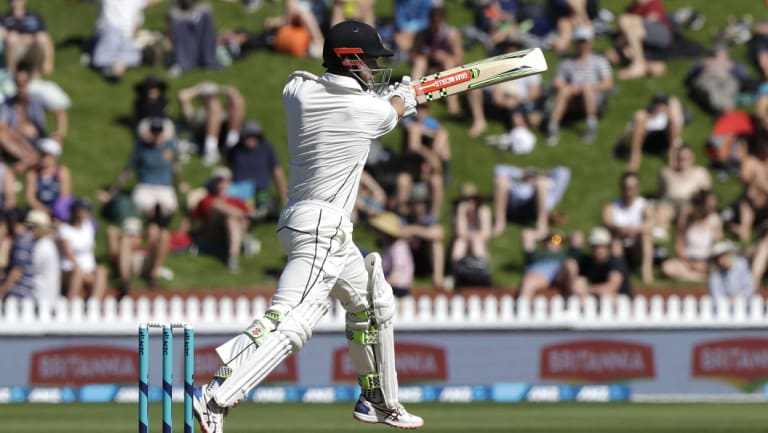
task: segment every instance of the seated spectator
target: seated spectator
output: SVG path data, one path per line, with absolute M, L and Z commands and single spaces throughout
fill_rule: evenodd
M 552 49 L 559 53 L 564 53 L 569 47 L 578 27 L 585 26 L 591 26 L 591 21 L 597 14 L 598 0 L 549 0 L 547 6 L 547 11 L 556 27 L 556 36 L 551 42 Z
M 34 244 L 32 254 L 33 282 L 34 286 L 33 295 L 38 303 L 45 302 L 51 309 L 61 295 L 61 267 L 60 256 L 54 239 L 51 232 L 51 219 L 47 213 L 32 209 L 27 215 L 25 221 L 33 236 Z
M 376 26 L 374 8 L 375 0 L 333 0 L 331 7 L 330 21 L 329 25 L 331 27 L 340 22 L 348 20 L 363 22 L 371 26 Z
M 353 222 L 363 219 L 369 219 L 384 212 L 387 205 L 387 196 L 386 192 L 369 171 L 364 170 L 361 176 L 355 209 L 354 208 Z
M 404 153 L 414 153 L 421 154 L 427 162 L 434 165 L 435 171 L 440 171 L 444 176 L 448 177 L 451 154 L 451 146 L 448 130 L 434 118 L 430 114 L 430 103 L 422 103 L 417 105 L 417 111 L 415 116 L 405 118 L 401 122 L 405 132 Z
M 434 5 L 430 11 L 428 27 L 415 36 L 411 57 L 412 68 L 411 77 L 421 77 L 426 75 L 431 71 L 443 71 L 461 65 L 464 57 L 462 35 L 456 28 L 448 24 L 446 20 L 446 8 Z M 448 112 L 455 115 L 459 114 L 460 110 L 459 100 L 455 94 L 446 98 Z
M 745 68 L 731 58 L 727 47 L 723 45 L 717 45 L 711 56 L 704 58 L 693 65 L 686 76 L 685 83 L 693 100 L 700 104 L 707 111 L 718 114 L 726 113 L 734 109 L 737 98 L 742 89 L 751 85 L 751 81 Z
M 607 93 L 613 89 L 612 69 L 610 63 L 601 55 L 594 53 L 592 47 L 594 32 L 590 27 L 580 26 L 574 30 L 573 37 L 576 47 L 576 56 L 572 58 L 567 58 L 559 62 L 553 84 L 554 96 L 554 103 L 549 118 L 546 132 L 549 145 L 556 145 L 559 140 L 559 130 L 560 124 L 566 114 L 572 114 L 576 117 L 586 116 L 586 129 L 582 137 L 585 142 L 592 142 L 597 134 L 598 122 L 598 113 L 604 104 Z
M 653 280 L 653 245 L 651 235 L 651 229 L 654 222 L 652 208 L 645 198 L 640 195 L 640 188 L 638 175 L 632 172 L 621 175 L 621 196 L 608 203 L 603 207 L 602 218 L 602 224 L 611 231 L 613 240 L 612 247 L 613 254 L 618 257 L 624 257 L 631 265 L 640 265 L 643 282 L 649 285 Z
M 742 161 L 746 157 L 750 144 L 755 138 L 759 126 L 768 128 L 768 96 L 764 95 L 759 97 L 755 105 L 755 119 L 745 111 L 735 110 L 721 115 L 715 120 L 706 144 L 706 152 L 718 179 L 729 177 L 739 172 Z M 768 86 L 760 87 L 768 91 Z
M 415 270 L 417 274 L 431 271 L 434 288 L 445 289 L 445 260 L 444 233 L 443 226 L 437 221 L 437 216 L 429 213 L 429 196 L 411 201 L 407 213 L 402 215 L 405 220 L 405 224 L 402 228 L 403 236 L 408 238 L 411 249 L 415 262 Z
M 510 38 L 518 35 L 517 15 L 519 14 L 521 5 L 517 0 L 488 0 L 480 2 L 475 2 L 474 12 L 475 18 L 475 25 L 474 30 L 481 32 L 480 34 L 474 35 L 475 39 L 489 47 L 502 43 Z M 463 31 L 467 36 L 467 29 Z
M 747 260 L 743 257 L 736 253 L 736 246 L 731 242 L 727 240 L 722 240 L 714 245 L 711 252 L 711 259 L 708 280 L 709 291 L 711 296 L 716 299 L 732 299 L 740 297 L 745 298 L 751 297 L 755 292 L 755 288 Z
M 402 222 L 396 214 L 389 212 L 383 212 L 369 219 L 368 224 L 374 231 L 376 242 L 382 257 L 382 266 L 385 278 L 392 287 L 394 295 L 399 298 L 410 295 L 413 283 L 415 264 L 409 243 L 404 234 Z
M 442 207 L 444 196 L 444 183 L 441 165 L 437 156 L 425 153 L 405 153 L 402 157 L 401 170 L 397 175 L 394 207 L 401 214 L 406 214 L 413 201 L 428 202 L 427 212 L 431 216 L 438 216 Z
M 672 43 L 674 36 L 673 28 L 663 4 L 661 0 L 634 0 L 625 13 L 619 16 L 618 21 L 620 32 L 628 47 L 628 56 L 631 64 L 620 71 L 618 75 L 620 79 L 631 79 L 643 77 L 647 75 L 656 76 L 663 74 L 665 68 L 656 62 L 648 62 L 644 46 L 656 49 L 664 49 Z
M 395 28 L 394 41 L 399 53 L 410 53 L 413 47 L 416 35 L 427 29 L 429 25 L 429 15 L 434 0 L 395 0 L 394 5 L 394 12 Z
M 632 120 L 625 131 L 620 147 L 628 144 L 629 159 L 626 167 L 626 171 L 635 171 L 640 168 L 643 152 L 665 155 L 668 159 L 673 149 L 682 143 L 682 130 L 684 123 L 684 115 L 682 106 L 678 98 L 669 96 L 663 92 L 654 95 L 647 107 L 635 111 Z
M 631 290 L 629 270 L 625 262 L 611 253 L 611 232 L 603 227 L 596 227 L 591 230 L 588 238 L 589 254 L 581 256 L 578 260 L 578 277 L 573 286 L 573 293 L 583 298 L 589 295 L 600 297 L 611 297 L 619 295 L 632 296 Z
M 34 296 L 33 252 L 34 242 L 33 234 L 24 223 L 25 219 L 25 211 L 20 209 L 5 213 L 5 218 L 8 229 L 12 235 L 13 241 L 8 263 L 0 285 L 0 299 L 5 300 L 10 297 L 23 298 Z
M 768 220 L 762 222 L 758 229 L 758 237 L 754 247 L 751 258 L 752 262 L 751 264 L 754 287 L 759 288 L 760 287 L 768 265 Z
M 6 100 L 0 107 L 0 144 L 5 152 L 11 155 L 19 161 L 20 168 L 25 169 L 32 165 L 37 158 L 36 152 L 33 144 L 37 140 L 44 137 L 49 137 L 61 143 L 67 133 L 68 125 L 68 115 L 66 110 L 59 108 L 50 109 L 39 95 L 30 93 L 28 87 L 31 75 L 29 70 L 19 68 L 15 76 L 15 81 L 17 92 L 15 96 Z M 47 128 L 46 115 L 49 110 L 56 119 L 56 130 L 49 134 Z
M 93 297 L 100 299 L 105 297 L 106 293 L 107 275 L 105 268 L 97 264 L 95 256 L 95 224 L 91 214 L 91 206 L 89 202 L 82 200 L 74 200 L 71 206 L 70 220 L 58 225 L 58 243 L 61 259 L 62 280 L 64 281 L 64 292 L 69 299 Z
M 171 69 L 171 75 L 177 75 L 197 68 L 216 69 L 220 66 L 216 57 L 216 50 L 217 36 L 212 8 L 208 3 L 200 3 L 196 0 L 176 0 L 176 4 L 170 7 L 167 14 L 167 20 L 170 38 L 173 44 L 173 65 Z
M 55 204 L 59 199 L 69 197 L 72 191 L 72 184 L 70 170 L 58 161 L 62 152 L 61 145 L 53 139 L 45 138 L 38 140 L 37 145 L 39 153 L 38 164 L 26 173 L 25 195 L 27 205 L 32 209 L 39 210 L 51 215 Z
M 314 10 L 317 3 L 325 10 L 326 3 L 316 1 L 312 3 L 296 0 L 287 0 L 283 16 L 268 19 L 265 25 L 274 29 L 272 46 L 276 52 L 288 54 L 301 58 L 308 56 L 315 58 L 321 58 L 323 49 L 324 37 L 321 28 L 321 22 L 317 14 Z
M 222 256 L 231 272 L 240 272 L 240 254 L 249 225 L 249 218 L 253 215 L 253 211 L 241 200 L 228 194 L 228 190 L 232 180 L 232 173 L 227 167 L 219 167 L 214 170 L 208 186 L 209 192 L 197 205 L 191 215 L 193 219 L 200 222 L 200 234 L 198 243 L 202 252 L 210 251 L 215 255 Z M 223 246 L 227 251 L 217 251 Z
M 142 223 L 139 212 L 134 203 L 129 189 L 123 188 L 111 196 L 101 209 L 101 216 L 108 223 L 105 229 L 108 255 L 114 272 L 118 277 L 117 287 L 121 297 L 130 291 L 131 278 L 134 274 L 133 270 L 134 256 L 135 251 L 143 246 L 142 231 Z
M 570 182 L 571 172 L 567 167 L 559 166 L 543 173 L 535 169 L 523 169 L 514 166 L 501 164 L 494 167 L 494 223 L 493 236 L 502 236 L 508 221 L 524 225 L 535 221 L 535 231 L 537 239 L 541 239 L 549 232 L 549 222 L 555 208 L 562 198 Z
M 541 247 L 537 247 L 538 234 L 533 230 L 524 228 L 521 235 L 525 267 L 518 296 L 524 298 L 531 298 L 539 292 L 554 287 L 565 293 L 570 293 L 573 289 L 572 285 L 578 273 L 577 264 L 575 258 L 583 240 L 581 235 L 577 233 L 570 241 L 568 245 L 562 244 L 566 241 L 561 234 L 551 233 L 544 237 Z
M 238 144 L 239 137 L 245 114 L 245 101 L 239 90 L 230 86 L 219 85 L 210 81 L 205 81 L 193 86 L 179 90 L 177 98 L 179 102 L 183 120 L 193 135 L 193 141 L 202 145 L 203 163 L 208 166 L 216 164 L 220 159 L 220 137 L 223 139 L 226 150 Z
M 451 262 L 454 267 L 462 259 L 467 256 L 472 256 L 486 262 L 490 260 L 488 243 L 492 233 L 492 216 L 490 207 L 484 203 L 473 183 L 467 182 L 462 185 L 460 198 L 455 205 L 453 219 L 454 230 L 451 251 Z
M 156 287 L 158 273 L 163 266 L 169 250 L 170 234 L 169 226 L 178 207 L 176 188 L 185 193 L 187 186 L 181 181 L 178 163 L 178 152 L 173 125 L 169 119 L 151 118 L 140 123 L 138 139 L 127 165 L 120 173 L 109 189 L 100 193 L 100 201 L 107 202 L 123 187 L 132 174 L 136 174 L 137 182 L 133 189 L 132 199 L 141 216 L 148 221 L 147 237 L 148 243 L 148 255 L 147 266 L 143 274 L 149 286 Z
M 138 66 L 142 60 L 142 54 L 141 49 L 135 41 L 135 37 L 143 22 L 143 11 L 145 7 L 159 2 L 161 0 L 101 0 L 99 16 L 96 23 L 95 44 L 93 51 L 92 65 L 99 70 L 105 78 L 111 81 L 119 80 L 125 72 L 128 67 Z
M 9 0 L 9 9 L 5 15 L 0 18 L 0 24 L 4 31 L 5 61 L 6 67 L 13 75 L 20 61 L 29 61 L 35 70 L 40 71 L 47 76 L 54 72 L 54 45 L 42 18 L 38 13 L 28 10 L 26 6 L 27 0 Z
M 659 191 L 660 199 L 655 211 L 655 227 L 661 230 L 660 237 L 665 238 L 671 222 L 680 215 L 682 209 L 691 204 L 692 199 L 699 191 L 708 190 L 712 187 L 711 177 L 707 169 L 700 165 L 695 165 L 695 154 L 689 146 L 680 146 L 670 151 L 670 164 L 662 169 L 659 178 Z
M 260 124 L 248 121 L 244 125 L 240 132 L 239 143 L 228 151 L 226 157 L 228 166 L 232 172 L 232 185 L 229 193 L 250 205 L 254 209 L 256 217 L 265 218 L 276 218 L 281 207 L 287 205 L 287 184 L 284 172 L 280 165 L 273 145 L 265 138 Z M 279 206 L 274 199 L 272 195 L 272 184 L 273 180 L 279 196 Z
M 740 177 L 743 187 L 742 194 L 738 201 L 738 221 L 732 225 L 732 229 L 739 237 L 742 242 L 750 242 L 754 225 L 758 225 L 768 217 L 768 140 L 759 137 L 755 144 L 754 149 L 743 161 L 740 171 Z
M 691 201 L 691 205 L 683 210 L 678 220 L 674 246 L 677 257 L 664 261 L 661 266 L 662 271 L 667 277 L 678 280 L 685 281 L 703 282 L 706 278 L 707 272 L 707 264 L 713 245 L 723 237 L 723 223 L 717 211 L 717 198 L 711 190 L 703 190 L 696 193 Z
M 42 100 L 45 109 L 52 113 L 65 112 L 71 107 L 71 99 L 63 89 L 56 83 L 50 80 L 43 79 L 40 71 L 35 68 L 29 61 L 22 61 L 18 63 L 16 68 L 17 72 L 22 70 L 27 72 L 29 77 L 26 87 L 26 91 L 30 94 Z M 7 99 L 18 93 L 15 81 L 11 81 L 8 85 L 8 89 L 3 89 L 2 93 Z
M 156 117 L 165 117 L 169 116 L 169 102 L 166 95 L 167 87 L 167 83 L 155 75 L 149 74 L 144 77 L 142 81 L 138 82 L 134 87 L 135 98 L 133 105 L 133 124 L 134 128 L 138 126 L 139 122 L 144 119 Z
M 749 57 L 752 63 L 759 72 L 760 73 L 761 81 L 765 82 L 768 81 L 768 20 L 760 20 L 755 23 L 752 35 L 748 45 L 749 49 Z
M 470 136 L 476 136 L 484 132 L 487 126 L 486 111 L 501 117 L 509 132 L 508 136 L 511 138 L 515 130 L 525 130 L 532 136 L 529 130 L 529 117 L 534 111 L 534 105 L 541 95 L 541 75 L 535 74 L 515 80 L 505 82 L 476 91 L 468 92 L 467 97 L 473 119 L 472 126 L 468 132 Z M 497 45 L 497 51 L 501 53 L 513 52 L 523 48 L 522 44 L 515 40 L 508 40 Z
M 16 176 L 13 170 L 4 162 L 0 161 L 0 214 L 8 210 L 15 208 L 17 204 L 16 181 Z M 3 268 L 2 263 L 0 263 L 0 268 Z M 2 221 L 1 216 L 0 221 Z

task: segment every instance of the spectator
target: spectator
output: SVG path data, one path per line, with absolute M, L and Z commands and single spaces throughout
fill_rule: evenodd
M 431 70 L 443 71 L 461 65 L 464 57 L 462 36 L 460 32 L 446 22 L 446 8 L 433 6 L 429 15 L 429 26 L 418 34 L 414 41 L 411 60 L 412 66 L 411 77 L 421 77 L 426 75 Z M 457 95 L 453 95 L 446 98 L 449 113 L 456 115 L 461 111 Z
M 565 52 L 570 45 L 572 39 L 574 39 L 578 28 L 584 26 L 591 26 L 591 21 L 597 14 L 597 0 L 549 0 L 547 7 L 551 20 L 555 23 L 556 29 L 556 36 L 551 40 L 551 45 L 554 50 L 559 53 Z
M 659 178 L 659 190 L 660 200 L 656 207 L 655 216 L 655 228 L 662 230 L 659 234 L 661 238 L 665 238 L 671 221 L 678 217 L 683 209 L 690 204 L 692 199 L 699 191 L 708 190 L 712 187 L 711 176 L 706 168 L 695 164 L 695 154 L 689 146 L 680 146 L 670 151 L 671 163 L 662 169 Z
M 753 151 L 744 159 L 740 169 L 740 177 L 743 187 L 743 191 L 738 203 L 738 222 L 733 225 L 733 229 L 741 241 L 746 243 L 751 241 L 753 227 L 758 225 L 768 217 L 768 140 L 761 138 L 756 141 Z
M 760 74 L 762 83 L 768 81 L 768 20 L 761 20 L 756 22 L 753 29 L 753 33 L 748 45 L 749 49 L 749 58 Z
M 330 27 L 342 21 L 353 20 L 366 23 L 371 26 L 376 26 L 375 20 L 374 7 L 375 0 L 333 0 L 331 7 Z
M 364 170 L 361 177 L 355 210 L 353 217 L 353 223 L 361 219 L 369 219 L 384 212 L 387 205 L 387 193 L 369 171 Z
M 230 86 L 219 85 L 208 81 L 203 81 L 194 86 L 179 90 L 178 97 L 183 120 L 193 135 L 193 141 L 202 144 L 203 163 L 208 166 L 216 164 L 220 159 L 219 146 L 221 133 L 225 130 L 224 142 L 227 150 L 238 143 L 245 112 L 245 101 L 239 90 Z
M 625 13 L 620 15 L 618 19 L 619 29 L 629 48 L 630 65 L 619 72 L 619 78 L 626 79 L 640 78 L 646 75 L 658 75 L 655 68 L 649 69 L 649 64 L 646 60 L 644 45 L 657 49 L 665 49 L 672 43 L 674 36 L 672 25 L 669 20 L 667 13 L 661 0 L 634 0 Z
M 232 185 L 230 189 L 233 195 L 252 205 L 256 215 L 263 217 L 276 217 L 281 206 L 285 206 L 287 202 L 287 184 L 284 172 L 280 165 L 273 145 L 264 137 L 261 125 L 250 121 L 244 124 L 240 132 L 239 144 L 229 150 L 227 157 L 228 165 L 232 172 Z M 273 180 L 277 189 L 280 206 L 276 204 L 271 194 Z
M 749 86 L 751 81 L 745 68 L 731 58 L 727 47 L 723 45 L 717 45 L 711 55 L 694 64 L 686 76 L 685 83 L 691 95 L 692 99 L 700 104 L 702 108 L 713 113 L 720 114 L 733 110 L 736 104 L 736 100 L 742 88 Z
M 758 230 L 758 238 L 752 256 L 752 274 L 754 287 L 758 288 L 761 286 L 762 280 L 768 266 L 768 221 L 763 221 Z
M 405 153 L 402 157 L 401 171 L 397 175 L 395 195 L 395 209 L 402 214 L 407 214 L 413 201 L 428 202 L 427 212 L 434 217 L 439 215 L 442 207 L 444 196 L 444 183 L 441 166 L 438 158 L 426 153 Z
M 669 96 L 664 93 L 655 94 L 647 107 L 635 111 L 631 122 L 626 130 L 623 140 L 629 143 L 629 160 L 626 167 L 626 171 L 635 171 L 640 168 L 643 152 L 667 155 L 668 159 L 674 148 L 682 144 L 682 130 L 684 123 L 684 115 L 682 106 L 678 98 Z
M 14 216 L 19 214 L 19 209 L 15 208 L 4 209 L 0 217 L 0 276 L 4 273 L 8 266 L 9 261 L 14 239 L 13 227 L 10 220 Z M 2 298 L 0 295 L 0 301 Z
M 312 3 L 296 0 L 287 0 L 285 6 L 284 16 L 268 19 L 268 27 L 274 27 L 273 44 L 275 51 L 292 55 L 296 57 L 303 58 L 308 55 L 314 58 L 320 58 L 322 54 L 324 39 L 321 29 L 320 19 L 314 9 L 317 4 L 325 11 L 326 5 L 324 1 L 316 1 Z
M 714 245 L 711 252 L 711 260 L 708 283 L 711 296 L 716 299 L 732 299 L 740 297 L 745 298 L 751 297 L 754 293 L 755 289 L 747 260 L 743 257 L 737 254 L 735 245 L 731 242 L 727 240 L 722 240 Z
M 626 258 L 631 264 L 640 265 L 643 283 L 650 284 L 653 280 L 653 245 L 651 235 L 651 228 L 653 224 L 653 215 L 651 206 L 640 194 L 639 178 L 634 172 L 627 172 L 621 176 L 621 196 L 604 205 L 602 216 L 602 224 L 611 231 L 613 240 L 612 248 L 614 256 Z
M 690 207 L 685 209 L 679 217 L 675 240 L 675 250 L 677 257 L 663 261 L 661 268 L 663 273 L 668 277 L 677 280 L 703 282 L 707 274 L 707 262 L 711 255 L 712 246 L 723 237 L 723 223 L 717 211 L 717 198 L 711 190 L 702 190 L 695 194 Z
M 22 169 L 32 165 L 36 159 L 36 154 L 33 143 L 40 138 L 49 137 L 61 143 L 67 133 L 68 125 L 68 116 L 67 111 L 61 108 L 52 108 L 46 105 L 45 101 L 41 96 L 29 92 L 28 87 L 31 76 L 31 71 L 19 68 L 15 76 L 15 81 L 17 92 L 15 96 L 6 100 L 0 107 L 0 140 L 3 150 L 19 160 Z M 46 118 L 47 111 L 51 112 L 56 120 L 56 130 L 52 133 L 48 134 Z
M 534 137 L 528 129 L 529 125 L 529 115 L 533 114 L 535 102 L 541 97 L 541 75 L 537 74 L 505 82 L 476 91 L 468 92 L 467 97 L 473 119 L 472 126 L 468 132 L 470 136 L 477 136 L 486 130 L 487 123 L 485 114 L 486 110 L 501 117 L 510 131 L 507 135 L 510 139 L 521 131 L 526 131 L 529 136 Z M 520 42 L 513 40 L 508 40 L 497 45 L 497 51 L 503 53 L 513 52 L 523 48 Z
M 133 187 L 132 199 L 140 214 L 149 222 L 147 231 L 148 249 L 147 266 L 143 274 L 149 286 L 156 287 L 158 273 L 163 266 L 169 250 L 170 235 L 169 226 L 178 207 L 176 189 L 185 192 L 188 186 L 181 181 L 178 160 L 178 152 L 173 125 L 170 120 L 162 118 L 151 118 L 140 123 L 138 128 L 139 134 L 133 153 L 128 162 L 108 191 L 102 192 L 99 199 L 107 203 L 122 187 L 135 172 L 138 183 Z
M 100 13 L 96 23 L 95 42 L 92 63 L 94 67 L 98 68 L 107 80 L 116 81 L 120 79 L 128 67 L 133 67 L 139 65 L 143 59 L 141 49 L 135 41 L 135 37 L 143 22 L 143 11 L 145 7 L 159 2 L 161 0 L 100 0 Z
M 66 295 L 69 299 L 93 297 L 100 299 L 104 298 L 106 294 L 107 274 L 103 266 L 97 264 L 95 256 L 95 235 L 96 227 L 91 215 L 91 204 L 84 200 L 76 200 L 72 202 L 70 213 L 70 220 L 58 226 L 58 244 L 62 260 L 61 262 L 62 278 Z
M 11 168 L 4 162 L 0 161 L 0 213 L 15 208 L 17 204 L 16 187 L 16 176 Z M 4 267 L 0 262 L 0 268 Z
M 493 236 L 502 236 L 508 221 L 523 224 L 535 222 L 535 231 L 537 239 L 541 239 L 549 232 L 549 221 L 555 208 L 562 198 L 570 182 L 571 172 L 567 167 L 558 166 L 547 172 L 540 172 L 535 169 L 528 169 L 524 170 L 518 167 L 500 164 L 494 167 L 494 223 Z
M 482 32 L 475 37 L 488 46 L 494 46 L 518 35 L 517 16 L 520 11 L 521 3 L 517 0 L 487 0 L 482 2 L 475 2 L 475 21 L 476 29 Z
M 200 249 L 204 252 L 209 251 L 218 256 L 223 256 L 231 273 L 240 271 L 240 254 L 249 226 L 249 219 L 254 213 L 242 200 L 229 195 L 228 190 L 232 180 L 232 173 L 227 167 L 219 167 L 214 170 L 208 187 L 210 191 L 197 205 L 192 214 L 192 218 L 201 222 L 199 243 Z M 222 245 L 227 251 L 219 251 Z
M 136 128 L 141 120 L 154 117 L 167 117 L 169 114 L 169 102 L 166 95 L 167 87 L 167 83 L 155 75 L 149 74 L 134 86 L 135 97 L 133 107 L 133 127 Z
M 394 41 L 400 53 L 410 53 L 413 47 L 416 35 L 427 29 L 429 25 L 429 17 L 433 2 L 433 0 L 395 0 L 394 9 L 395 30 Z
M 197 68 L 216 69 L 220 66 L 216 57 L 216 51 L 217 35 L 214 20 L 213 12 L 210 5 L 206 3 L 200 3 L 196 0 L 176 0 L 176 3 L 169 8 L 167 16 L 169 34 L 174 50 L 171 72 L 172 76 Z
M 33 65 L 33 69 L 39 71 L 46 75 L 52 74 L 54 69 L 54 45 L 42 18 L 38 13 L 28 10 L 26 6 L 27 0 L 9 0 L 9 11 L 0 18 L 0 24 L 4 31 L 4 38 L 6 67 L 13 75 L 20 61 L 28 61 Z
M 416 116 L 404 118 L 401 123 L 405 131 L 405 146 L 404 153 L 414 153 L 421 154 L 427 162 L 433 165 L 433 170 L 448 176 L 451 153 L 450 137 L 447 129 L 430 115 L 430 103 L 422 103 L 417 105 Z
M 462 185 L 460 198 L 455 206 L 453 222 L 454 226 L 454 236 L 451 251 L 451 262 L 454 267 L 462 259 L 467 256 L 472 256 L 483 261 L 489 262 L 489 252 L 488 243 L 491 236 L 492 224 L 492 215 L 490 207 L 484 203 L 473 183 L 467 182 Z
M 445 289 L 445 248 L 443 244 L 444 236 L 444 229 L 437 219 L 437 215 L 429 214 L 428 197 L 423 197 L 411 201 L 405 217 L 405 224 L 402 229 L 404 236 L 408 238 L 415 263 L 415 268 L 417 275 L 430 269 L 434 288 Z
M 588 255 L 581 256 L 578 261 L 578 277 L 573 287 L 573 292 L 583 298 L 589 295 L 601 297 L 611 297 L 619 295 L 632 296 L 629 271 L 625 262 L 611 253 L 611 234 L 609 230 L 603 227 L 596 227 L 591 230 L 588 239 L 590 251 Z
M 373 230 L 377 245 L 381 252 L 383 272 L 387 281 L 391 286 L 396 297 L 400 298 L 410 295 L 413 283 L 415 263 L 408 241 L 404 236 L 402 221 L 396 214 L 389 212 L 383 212 L 369 219 L 368 223 Z
M 47 304 L 51 309 L 61 294 L 61 266 L 59 253 L 55 242 L 51 234 L 51 218 L 46 212 L 32 209 L 27 215 L 25 221 L 33 236 L 34 243 L 32 255 L 33 280 L 34 286 L 33 295 L 37 301 L 39 308 L 41 303 Z
M 607 93 L 613 89 L 613 83 L 611 65 L 604 56 L 594 53 L 592 49 L 592 41 L 595 36 L 591 27 L 581 26 L 574 29 L 573 38 L 576 45 L 576 57 L 563 59 L 558 65 L 553 85 L 554 91 L 554 103 L 549 118 L 546 132 L 548 143 L 555 146 L 559 140 L 559 125 L 566 114 L 572 114 L 579 117 L 586 115 L 586 129 L 582 137 L 585 142 L 592 142 L 596 136 L 598 125 L 598 113 L 604 105 Z
M 0 299 L 4 300 L 10 297 L 22 298 L 34 296 L 34 279 L 32 258 L 34 242 L 33 233 L 25 226 L 25 211 L 19 209 L 5 213 L 7 228 L 12 234 L 13 242 L 4 276 L 0 285 Z
M 570 293 L 573 289 L 572 285 L 578 273 L 577 264 L 574 259 L 577 255 L 577 249 L 581 247 L 582 235 L 577 233 L 570 241 L 569 245 L 563 245 L 564 240 L 562 235 L 553 232 L 544 237 L 542 248 L 536 248 L 538 234 L 534 230 L 524 229 L 521 235 L 525 266 L 518 297 L 531 298 L 537 293 L 555 286 L 564 293 Z
M 26 173 L 25 195 L 27 204 L 30 208 L 52 214 L 54 206 L 59 199 L 66 198 L 71 195 L 72 187 L 70 170 L 58 161 L 62 152 L 61 144 L 52 139 L 44 138 L 37 141 L 37 147 L 39 154 L 38 165 Z

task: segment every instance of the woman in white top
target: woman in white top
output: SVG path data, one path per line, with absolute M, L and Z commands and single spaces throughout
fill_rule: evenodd
M 712 246 L 723 237 L 723 223 L 717 211 L 717 198 L 711 190 L 703 190 L 693 196 L 690 207 L 684 208 L 678 220 L 674 246 L 677 257 L 664 261 L 661 266 L 663 274 L 675 280 L 703 282 L 707 279 L 708 261 L 712 254 Z
M 89 295 L 102 299 L 106 294 L 107 276 L 105 268 L 95 262 L 95 226 L 91 217 L 91 205 L 83 200 L 75 200 L 71 205 L 71 213 L 69 222 L 61 224 L 58 229 L 58 243 L 61 255 L 62 279 L 66 296 L 71 299 L 78 298 L 85 298 Z
M 653 217 L 651 207 L 639 193 L 639 180 L 637 174 L 630 172 L 621 175 L 621 197 L 615 199 L 604 206 L 602 214 L 602 224 L 612 232 L 613 238 L 613 254 L 618 257 L 626 257 L 628 262 L 635 264 L 640 264 L 643 282 L 650 284 L 653 280 L 652 263 L 653 257 L 653 246 L 650 231 L 653 224 Z

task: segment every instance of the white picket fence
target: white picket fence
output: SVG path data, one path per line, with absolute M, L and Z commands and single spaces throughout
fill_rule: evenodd
M 511 296 L 454 295 L 433 297 L 423 296 L 399 300 L 396 326 L 399 331 L 558 329 L 596 329 L 723 328 L 768 328 L 768 306 L 763 297 L 716 301 L 708 296 L 660 296 L 608 299 L 580 301 L 576 298 L 554 298 L 515 299 Z M 111 299 L 80 301 L 59 300 L 55 305 L 36 305 L 30 300 L 7 299 L 0 314 L 0 335 L 54 335 L 69 334 L 92 335 L 115 335 L 135 333 L 138 324 L 144 322 L 185 322 L 193 325 L 200 333 L 230 333 L 239 331 L 266 310 L 269 298 L 225 297 L 173 297 Z M 317 332 L 336 332 L 344 329 L 344 310 L 336 303 L 316 327 Z

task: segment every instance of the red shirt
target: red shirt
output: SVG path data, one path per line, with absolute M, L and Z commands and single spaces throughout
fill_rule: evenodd
M 207 194 L 198 204 L 192 214 L 192 218 L 205 218 L 209 216 L 215 200 L 219 199 L 224 200 L 228 205 L 236 207 L 244 212 L 248 212 L 248 208 L 244 201 L 237 198 L 229 196 L 221 197 L 211 194 Z
M 652 16 L 656 19 L 661 22 L 671 30 L 672 30 L 669 22 L 667 13 L 661 0 L 652 0 L 645 2 L 634 2 L 629 8 L 627 12 L 631 14 L 638 15 L 644 18 L 648 18 Z

